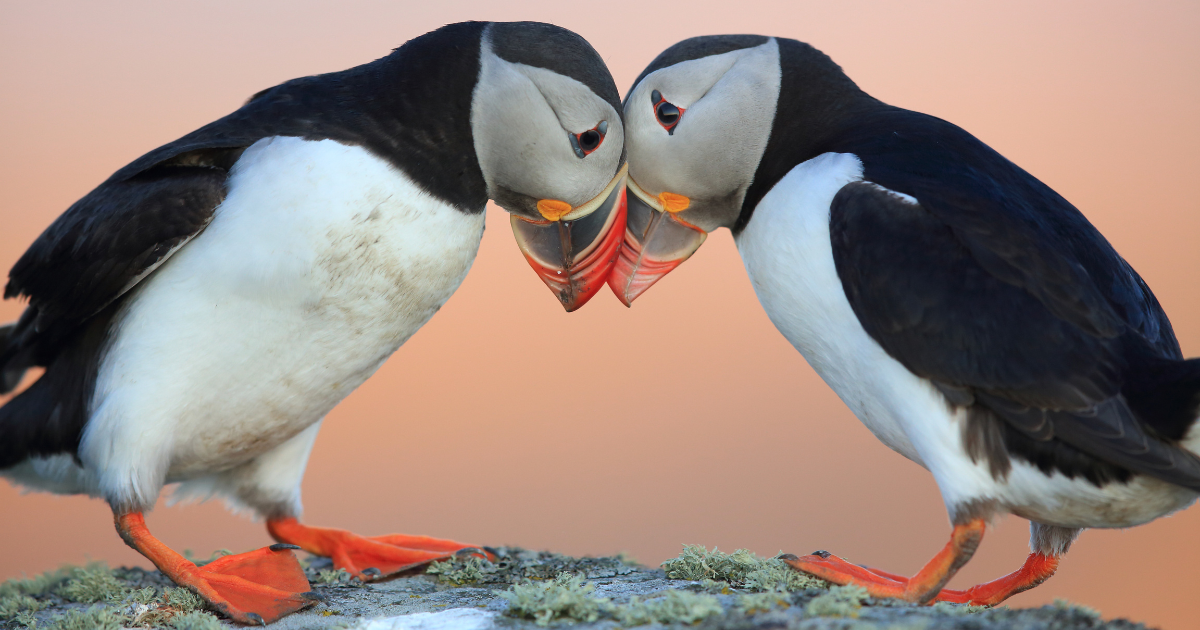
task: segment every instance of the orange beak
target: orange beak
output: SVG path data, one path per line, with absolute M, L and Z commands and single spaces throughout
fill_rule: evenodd
M 643 191 L 630 179 L 627 183 L 628 192 L 628 215 L 624 238 L 619 257 L 608 280 L 609 286 L 626 306 L 631 306 L 633 301 L 661 278 L 681 264 L 701 246 L 707 235 L 705 231 L 680 219 L 676 214 L 688 208 L 689 202 L 687 197 L 666 192 L 654 197 Z
M 564 202 L 556 200 L 539 200 L 538 209 L 544 220 L 536 221 L 515 215 L 511 215 L 511 222 L 517 244 L 533 269 L 558 298 L 568 313 L 578 309 L 594 296 L 607 279 L 620 251 L 622 238 L 626 231 L 626 196 L 624 183 L 627 167 L 623 166 L 603 192 L 591 201 L 574 208 Z

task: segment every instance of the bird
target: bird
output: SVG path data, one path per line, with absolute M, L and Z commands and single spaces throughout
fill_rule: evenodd
M 1145 282 L 1077 208 L 1055 191 L 960 127 L 939 118 L 889 105 L 865 93 L 827 54 L 794 39 L 756 35 L 719 35 L 687 39 L 664 50 L 638 77 L 624 99 L 629 192 L 626 235 L 608 284 L 627 306 L 699 248 L 711 230 L 730 229 L 758 299 L 774 325 L 880 441 L 934 475 L 953 527 L 949 543 L 912 577 L 857 565 L 826 551 L 782 556 L 794 569 L 839 584 L 856 584 L 877 597 L 993 605 L 1048 580 L 1083 529 L 1134 527 L 1191 505 L 1200 490 L 1200 359 L 1184 359 L 1168 317 Z M 961 591 L 943 588 L 976 551 L 990 522 L 1006 513 L 1030 520 L 1030 554 L 1017 572 Z
M 616 85 L 598 53 L 580 35 L 558 26 L 533 22 L 462 22 L 418 36 L 380 59 L 347 70 L 295 79 L 256 93 L 236 111 L 135 159 L 67 209 L 37 238 L 11 269 L 4 297 L 28 300 L 18 320 L 0 328 L 0 393 L 13 392 L 30 368 L 44 367 L 42 375 L 0 407 L 0 475 L 27 489 L 96 496 L 110 503 L 119 535 L 176 583 L 195 591 L 228 617 L 241 623 L 268 624 L 315 600 L 293 549 L 332 558 L 334 566 L 365 580 L 387 576 L 477 546 L 420 536 L 365 536 L 301 523 L 300 481 L 323 418 L 437 312 L 464 279 L 479 249 L 488 199 L 508 211 L 518 247 L 568 312 L 580 307 L 604 285 L 624 234 L 625 200 L 622 110 Z M 177 496 L 215 496 L 263 518 L 276 545 L 197 566 L 154 537 L 144 522 L 165 484 L 177 484 Z

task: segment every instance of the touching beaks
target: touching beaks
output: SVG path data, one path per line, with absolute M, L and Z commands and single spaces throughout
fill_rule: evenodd
M 620 250 L 626 223 L 626 196 L 624 183 L 628 165 L 623 165 L 611 182 L 595 199 L 575 208 L 563 201 L 547 199 L 538 201 L 537 207 L 544 220 L 536 221 L 511 214 L 511 223 L 518 246 L 533 269 L 554 293 L 568 313 L 578 309 L 594 296 L 607 279 Z
M 690 202 L 685 196 L 664 192 L 657 197 L 650 196 L 630 179 L 627 183 L 628 195 L 628 217 L 622 247 L 608 280 L 609 285 L 620 300 L 627 306 L 656 282 L 687 259 L 701 246 L 707 235 L 705 231 L 680 219 L 676 213 L 686 210 Z

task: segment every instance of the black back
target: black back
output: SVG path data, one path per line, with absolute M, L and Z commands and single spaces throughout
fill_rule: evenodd
M 0 393 L 10 391 L 26 368 L 43 365 L 47 370 L 39 380 L 0 409 L 0 468 L 11 466 L 34 454 L 75 453 L 85 424 L 95 373 L 113 318 L 127 293 L 176 249 L 204 229 L 226 194 L 229 171 L 246 147 L 265 137 L 288 136 L 314 140 L 329 139 L 366 148 L 399 168 L 430 193 L 471 214 L 484 211 L 487 191 L 475 152 L 470 123 L 471 101 L 479 70 L 480 46 L 486 23 L 470 22 L 450 25 L 412 40 L 383 59 L 340 72 L 296 79 L 257 93 L 239 110 L 133 161 L 69 208 L 33 244 L 11 270 L 4 298 L 27 297 L 30 304 L 16 325 L 0 331 Z

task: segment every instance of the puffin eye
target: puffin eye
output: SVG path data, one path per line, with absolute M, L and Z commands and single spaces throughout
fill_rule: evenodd
M 569 134 L 569 139 L 576 156 L 582 159 L 597 149 L 603 142 L 608 126 L 607 121 L 602 121 L 594 128 L 583 132 L 579 134 Z
M 674 130 L 686 110 L 675 105 L 667 101 L 658 90 L 652 90 L 651 95 L 652 105 L 656 118 L 662 127 L 667 130 L 669 135 L 673 135 Z

